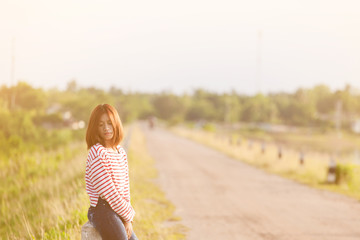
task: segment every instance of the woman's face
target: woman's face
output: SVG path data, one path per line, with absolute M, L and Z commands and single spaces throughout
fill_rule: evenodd
M 111 143 L 111 139 L 112 139 L 114 135 L 114 130 L 111 121 L 109 117 L 105 112 L 101 117 L 99 123 L 98 127 L 99 135 L 104 141 L 106 145 L 110 145 L 108 144 Z

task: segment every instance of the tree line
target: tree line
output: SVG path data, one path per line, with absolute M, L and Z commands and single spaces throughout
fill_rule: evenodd
M 113 105 L 118 109 L 120 116 L 125 123 L 138 119 L 147 119 L 150 115 L 174 124 L 185 121 L 207 121 L 221 123 L 230 123 L 243 122 L 285 124 L 295 126 L 330 128 L 335 126 L 335 119 L 341 113 L 342 127 L 349 128 L 352 121 L 360 116 L 360 93 L 355 94 L 352 87 L 348 85 L 341 90 L 333 91 L 325 85 L 319 85 L 309 89 L 300 88 L 292 93 L 279 92 L 279 93 L 248 95 L 240 94 L 234 91 L 220 94 L 201 89 L 194 90 L 191 94 L 176 95 L 170 92 L 151 93 L 131 92 L 124 92 L 121 88 L 112 87 L 108 90 L 91 87 L 79 87 L 75 80 L 68 82 L 66 90 L 35 88 L 25 82 L 19 82 L 16 86 L 8 87 L 4 85 L 0 89 L 0 139 L 9 143 L 11 147 L 20 147 L 22 141 L 31 143 L 46 142 L 49 148 L 68 141 L 73 133 L 56 131 L 66 127 L 66 121 L 82 120 L 86 123 L 93 108 L 100 103 L 108 103 Z M 64 119 L 64 112 L 71 113 L 71 119 Z

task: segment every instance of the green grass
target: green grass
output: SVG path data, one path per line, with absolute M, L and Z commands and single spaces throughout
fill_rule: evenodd
M 14 162 L 5 168 L 1 168 L 1 181 L 7 183 L 2 185 L 0 191 L 2 196 L 1 205 L 2 218 L 0 218 L 1 226 L 0 231 L 0 235 L 7 239 L 72 239 L 66 231 L 66 223 L 73 219 L 76 210 L 81 209 L 85 196 L 82 190 L 84 187 L 82 170 L 85 166 L 82 156 L 87 152 L 84 144 L 78 142 L 68 146 L 60 147 L 57 151 L 37 152 L 30 155 L 25 154 L 19 158 L 20 164 Z M 72 228 L 79 228 L 83 221 L 78 222 L 72 222 Z M 59 237 L 64 234 L 69 237 L 65 238 Z
M 0 167 L 0 192 L 1 198 L 0 239 L 72 239 L 81 239 L 81 227 L 87 220 L 87 212 L 89 205 L 89 200 L 85 190 L 85 182 L 84 177 L 87 152 L 85 142 L 81 141 L 70 145 L 61 147 L 53 151 L 43 151 L 21 154 L 15 159 L 6 159 Z M 175 207 L 166 199 L 164 194 L 153 181 L 157 175 L 153 161 L 146 153 L 145 141 L 139 129 L 135 128 L 132 135 L 129 152 L 130 181 L 131 185 L 132 203 L 137 213 L 135 218 L 134 229 L 138 237 L 143 240 L 164 239 L 184 239 L 185 228 L 178 223 L 178 218 L 173 215 Z

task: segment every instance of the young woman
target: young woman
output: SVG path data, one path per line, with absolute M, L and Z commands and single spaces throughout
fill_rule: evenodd
M 130 201 L 130 190 L 128 168 L 127 155 L 125 151 L 119 144 L 123 138 L 123 130 L 120 118 L 116 109 L 108 104 L 100 104 L 92 111 L 88 125 L 86 135 L 87 146 L 89 150 L 87 160 L 85 177 L 86 183 L 86 190 L 90 200 L 90 207 L 88 211 L 88 218 L 90 222 L 100 234 L 103 240 L 109 240 L 113 239 L 124 240 L 138 240 L 132 229 L 132 223 L 135 213 Z

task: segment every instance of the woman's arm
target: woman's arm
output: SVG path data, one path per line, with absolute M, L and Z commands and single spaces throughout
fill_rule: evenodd
M 101 148 L 96 151 L 97 152 L 96 156 L 91 165 L 90 174 L 90 179 L 95 189 L 110 205 L 113 210 L 121 217 L 127 222 L 132 222 L 135 212 L 130 203 L 123 198 L 116 189 L 115 185 L 111 177 L 111 175 L 108 169 L 108 163 L 106 154 Z

